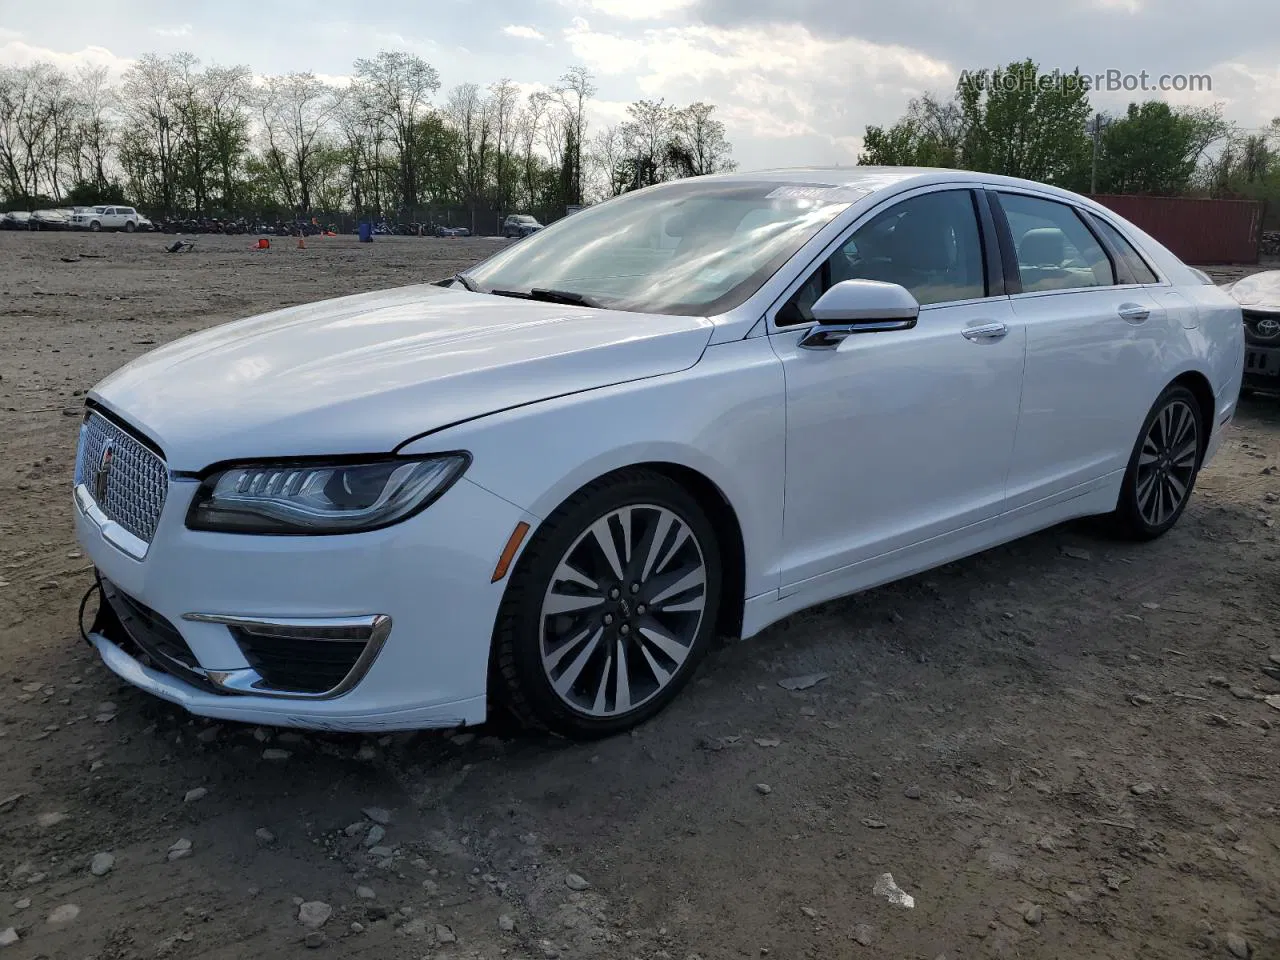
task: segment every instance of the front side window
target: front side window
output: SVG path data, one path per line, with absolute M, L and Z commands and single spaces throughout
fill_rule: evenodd
M 1118 253 L 1120 258 L 1126 264 L 1136 283 L 1143 284 L 1159 283 L 1158 278 L 1144 259 L 1133 246 L 1114 226 L 1097 216 L 1090 216 L 1095 229 L 1099 231 Z
M 869 279 L 899 284 L 911 292 L 921 305 L 981 298 L 988 295 L 982 243 L 972 192 L 968 190 L 948 190 L 925 194 L 897 203 L 858 228 L 791 297 L 775 317 L 779 326 L 813 322 L 811 309 L 815 301 L 834 284 L 848 279 Z
M 1098 241 L 1073 208 L 1066 204 L 1018 194 L 999 193 L 999 201 L 1009 223 L 1024 292 L 1037 292 L 1113 285 L 1116 281 L 1113 265 Z
M 533 233 L 466 272 L 466 279 L 481 291 L 502 290 L 526 294 L 537 288 L 573 292 L 607 308 L 637 312 L 711 316 L 733 309 L 750 297 L 817 232 L 866 192 L 860 189 L 823 184 L 693 178 L 641 190 L 589 207 Z

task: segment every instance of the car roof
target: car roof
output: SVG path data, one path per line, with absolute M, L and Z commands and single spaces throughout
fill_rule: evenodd
M 1030 189 L 1096 205 L 1079 195 L 1044 183 L 1017 178 L 958 169 L 924 167 L 852 165 L 848 166 L 822 166 L 766 169 L 713 175 L 706 179 L 733 182 L 759 182 L 763 180 L 784 184 L 791 183 L 850 188 L 870 194 L 888 190 L 894 192 L 911 187 L 948 183 L 984 184 Z

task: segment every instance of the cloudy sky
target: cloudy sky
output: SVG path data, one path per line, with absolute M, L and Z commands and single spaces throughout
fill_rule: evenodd
M 552 84 L 568 65 L 582 63 L 596 75 L 599 92 L 592 119 L 598 124 L 620 120 L 627 102 L 642 97 L 685 103 L 699 98 L 718 104 L 741 167 L 855 162 L 865 125 L 891 123 L 911 97 L 927 91 L 950 92 L 960 71 L 1032 56 L 1044 67 L 1079 68 L 1086 74 L 1210 74 L 1212 93 L 1166 94 L 1175 103 L 1223 103 L 1229 117 L 1245 127 L 1258 128 L 1280 113 L 1280 19 L 1273 0 L 1218 0 L 1210 5 L 1180 0 L 1086 0 L 1050 5 L 1004 0 L 708 0 L 384 0 L 357 3 L 322 0 L 165 0 L 0 0 L 0 64 L 49 59 L 67 67 L 85 61 L 121 71 L 140 53 L 190 51 L 206 62 L 249 64 L 258 74 L 305 70 L 341 78 L 355 59 L 389 47 L 413 51 L 437 66 L 445 86 L 470 81 L 484 84 L 504 76 L 526 85 Z M 1115 109 L 1136 94 L 1095 93 L 1095 106 Z

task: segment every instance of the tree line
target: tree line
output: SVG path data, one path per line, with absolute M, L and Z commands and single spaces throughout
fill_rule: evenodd
M 867 126 L 859 163 L 953 167 L 1039 180 L 1079 192 L 1167 195 L 1195 194 L 1280 200 L 1280 117 L 1262 131 L 1241 130 L 1223 118 L 1221 107 L 1174 107 L 1161 99 L 1129 104 L 1124 113 L 1102 113 L 1090 106 L 1088 81 L 1080 73 L 1044 72 L 1030 59 L 987 70 L 964 71 L 950 98 L 927 94 L 910 102 L 905 115 L 889 127 Z
M 443 92 L 438 70 L 416 55 L 398 50 L 355 60 L 349 84 L 332 84 L 307 71 L 259 77 L 246 65 L 203 65 L 193 54 L 143 55 L 112 85 L 105 68 L 82 68 L 71 74 L 49 63 L 0 68 L 0 208 L 128 202 L 157 214 L 222 215 L 248 211 L 304 214 L 319 211 L 394 217 L 432 208 L 561 214 L 565 208 L 678 177 L 733 170 L 732 149 L 713 105 L 700 102 L 678 107 L 660 99 L 632 102 L 623 121 L 594 131 L 588 121 L 588 105 L 597 92 L 592 75 L 582 67 L 570 67 L 553 87 L 526 94 L 508 78 L 483 86 L 465 82 Z

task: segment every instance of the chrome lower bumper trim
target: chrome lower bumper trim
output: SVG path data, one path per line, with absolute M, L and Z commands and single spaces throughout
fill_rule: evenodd
M 75 503 L 82 513 L 98 526 L 104 539 L 125 553 L 137 560 L 144 560 L 149 548 L 149 544 L 126 529 L 118 523 L 110 519 L 94 500 L 86 485 L 82 483 L 75 488 L 74 495 Z
M 392 617 L 382 614 L 359 617 L 279 619 L 196 613 L 187 613 L 181 618 L 186 621 L 218 624 L 259 636 L 309 639 L 319 643 L 340 640 L 365 640 L 364 649 L 342 681 L 331 689 L 317 693 L 282 690 L 268 686 L 260 674 L 251 667 L 233 670 L 204 670 L 207 681 L 224 693 L 301 700 L 326 700 L 342 696 L 356 686 L 365 676 L 380 652 L 392 628 Z

